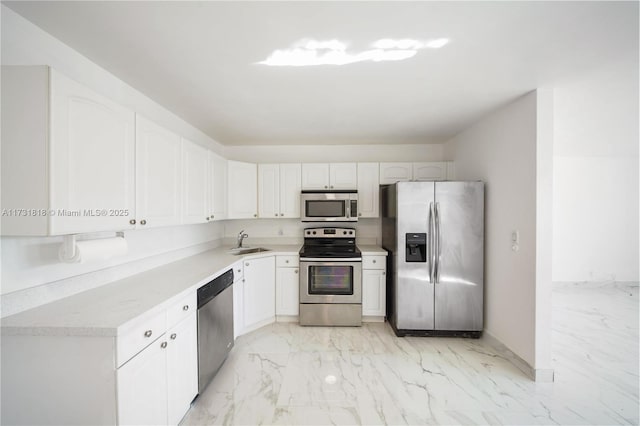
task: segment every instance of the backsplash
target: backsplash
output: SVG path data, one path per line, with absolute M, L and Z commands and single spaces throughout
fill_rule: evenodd
M 58 250 L 62 242 L 62 237 L 0 237 L 1 250 L 3 262 L 0 304 L 0 318 L 123 278 L 220 246 L 223 235 L 224 224 L 218 222 L 207 224 L 191 225 L 130 231 L 124 233 L 129 247 L 127 255 L 104 261 L 66 264 L 58 260 Z
M 381 244 L 380 225 L 380 220 L 376 218 L 364 218 L 355 223 L 336 223 L 320 222 L 316 223 L 302 222 L 298 219 L 266 219 L 228 220 L 224 222 L 224 245 L 235 245 L 237 235 L 242 229 L 248 236 L 245 240 L 245 245 L 250 246 L 269 243 L 276 244 L 303 244 L 303 230 L 308 227 L 324 227 L 337 226 L 354 227 L 357 231 L 357 244 Z

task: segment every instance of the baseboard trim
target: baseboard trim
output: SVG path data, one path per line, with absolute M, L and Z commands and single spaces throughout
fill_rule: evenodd
M 541 383 L 550 383 L 554 381 L 554 369 L 536 369 L 531 366 L 523 359 L 512 351 L 498 339 L 486 330 L 484 330 L 482 334 L 482 340 L 493 348 L 499 354 L 512 363 L 517 368 L 522 371 L 525 375 L 533 381 Z
M 363 316 L 362 318 L 362 322 L 374 322 L 381 323 L 385 322 L 385 317 L 383 316 Z

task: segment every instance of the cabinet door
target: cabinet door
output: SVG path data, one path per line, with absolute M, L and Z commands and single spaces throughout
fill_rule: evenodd
M 358 163 L 357 168 L 358 212 L 358 216 L 363 218 L 372 217 L 379 217 L 379 163 Z
M 192 401 L 198 393 L 198 370 L 197 347 L 197 320 L 196 313 L 195 312 L 168 331 L 164 337 L 168 336 L 167 359 L 168 411 L 168 424 L 177 425 L 188 410 Z
M 356 163 L 332 163 L 330 166 L 330 189 L 350 189 L 352 190 L 357 188 L 357 167 Z
M 300 195 L 302 187 L 301 176 L 301 164 L 280 164 L 280 217 L 291 218 L 300 218 Z
M 209 152 L 209 169 L 210 177 L 209 184 L 210 186 L 209 209 L 210 220 L 221 220 L 227 218 L 227 160 L 220 156 L 210 151 Z
M 386 316 L 386 282 L 385 271 L 381 270 L 369 270 L 363 269 L 362 274 L 362 283 L 363 287 L 362 300 L 362 314 L 365 316 Z
M 179 136 L 137 114 L 136 119 L 136 220 L 139 228 L 174 225 L 180 224 L 181 192 L 181 140 Z
M 117 378 L 118 424 L 125 425 L 162 425 L 167 424 L 167 378 L 166 335 L 163 335 L 153 343 L 117 370 Z
M 329 163 L 308 163 L 306 164 L 302 164 L 302 189 L 307 190 L 329 189 Z
M 275 318 L 275 256 L 271 256 L 257 259 L 245 260 L 244 265 L 244 326 L 245 330 L 251 330 L 254 326 L 271 319 Z
M 299 268 L 288 268 L 280 267 L 276 269 L 276 315 L 286 315 L 297 316 L 299 313 Z
M 412 163 L 380 163 L 380 174 L 379 172 L 380 185 L 388 184 L 392 184 L 396 182 L 403 181 L 408 181 L 412 180 L 413 176 L 413 168 Z
M 54 235 L 101 231 L 132 229 L 131 220 L 135 219 L 135 169 L 134 112 L 129 110 L 75 82 L 51 70 L 51 92 L 50 189 L 51 209 L 67 211 L 69 215 L 58 214 L 50 219 L 50 232 Z
M 447 180 L 447 162 L 423 162 L 421 163 L 413 163 L 413 179 L 419 181 Z
M 276 164 L 258 164 L 258 213 L 260 218 L 277 218 L 280 214 L 280 166 Z
M 257 169 L 256 164 L 233 161 L 228 161 L 228 218 L 232 219 L 251 218 L 257 217 Z
M 182 143 L 183 196 L 183 209 L 182 222 L 186 224 L 199 223 L 206 223 L 209 216 L 208 207 L 209 188 L 208 181 L 209 177 L 208 168 L 209 164 L 208 155 L 208 151 L 204 148 L 194 143 L 183 138 Z
M 244 278 L 240 278 L 235 281 L 234 280 L 233 299 L 234 335 L 234 339 L 236 339 L 244 333 L 244 282 L 245 282 Z

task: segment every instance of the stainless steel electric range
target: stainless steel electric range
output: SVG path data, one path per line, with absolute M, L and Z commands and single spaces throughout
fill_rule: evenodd
M 356 244 L 356 229 L 350 228 L 316 227 L 318 228 L 306 228 L 304 232 L 304 244 L 300 252 L 300 302 L 299 319 L 300 325 L 313 326 L 360 326 L 362 322 L 362 255 Z

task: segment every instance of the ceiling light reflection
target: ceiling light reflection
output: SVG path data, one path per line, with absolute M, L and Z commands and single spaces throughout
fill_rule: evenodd
M 448 43 L 448 39 L 444 38 L 431 40 L 427 42 L 423 42 L 413 39 L 387 39 L 378 40 L 372 44 L 373 49 L 350 53 L 346 51 L 348 44 L 336 39 L 322 41 L 311 39 L 303 39 L 295 43 L 292 48 L 275 50 L 268 58 L 256 63 L 271 66 L 306 66 L 329 65 L 343 65 L 367 61 L 379 62 L 388 61 L 398 61 L 408 59 L 416 55 L 418 50 L 426 48 L 439 48 Z

